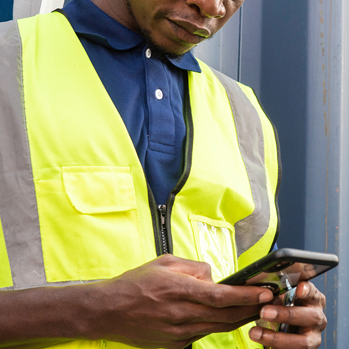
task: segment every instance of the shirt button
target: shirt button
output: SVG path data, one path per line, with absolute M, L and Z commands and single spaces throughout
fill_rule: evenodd
M 155 92 L 155 95 L 158 100 L 161 100 L 163 97 L 163 92 L 159 89 L 158 88 Z
M 148 50 L 147 48 L 145 53 L 147 58 L 151 58 L 151 49 L 148 48 Z

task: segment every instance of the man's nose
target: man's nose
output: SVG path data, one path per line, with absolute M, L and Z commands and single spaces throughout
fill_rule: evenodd
M 226 10 L 222 0 L 186 0 L 188 5 L 190 6 L 194 6 L 198 8 L 201 16 L 203 17 L 214 18 L 221 18 L 225 16 L 226 12 Z

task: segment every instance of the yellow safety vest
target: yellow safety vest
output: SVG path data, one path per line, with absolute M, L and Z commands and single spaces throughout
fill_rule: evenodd
M 102 84 L 79 40 L 65 17 L 58 12 L 0 24 L 0 215 L 1 219 L 0 242 L 0 290 L 15 290 L 43 286 L 58 286 L 111 278 L 168 252 L 180 257 L 211 263 L 213 278 L 217 281 L 268 253 L 276 237 L 277 227 L 277 206 L 275 202 L 279 179 L 279 165 L 276 136 L 273 127 L 262 110 L 252 90 L 213 70 L 201 62 L 202 73 L 188 72 L 188 96 L 184 112 L 187 129 L 184 173 L 171 193 L 164 211 L 159 213 L 136 152 L 122 119 Z M 212 334 L 193 344 L 194 349 L 229 348 L 257 348 L 257 344 L 250 341 L 247 334 L 251 324 L 230 333 Z M 74 341 L 56 347 L 63 348 L 127 348 L 124 344 L 101 341 Z

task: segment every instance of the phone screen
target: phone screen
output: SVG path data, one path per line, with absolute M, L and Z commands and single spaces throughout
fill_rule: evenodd
M 284 261 L 275 264 L 254 275 L 248 276 L 245 281 L 245 285 L 254 285 L 267 287 L 272 290 L 274 294 L 281 294 L 294 287 L 301 281 L 306 281 L 332 268 L 327 265 L 323 265 L 306 263 Z

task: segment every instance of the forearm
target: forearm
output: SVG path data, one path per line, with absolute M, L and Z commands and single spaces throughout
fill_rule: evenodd
M 50 345 L 74 339 L 86 339 L 87 325 L 86 315 L 88 311 L 90 289 L 89 285 L 80 285 L 57 288 L 50 288 L 48 287 L 17 291 L 8 291 L 0 292 L 0 348 L 15 346 L 16 348 L 25 347 L 35 348 L 36 347 L 42 347 L 44 343 Z
M 219 332 L 230 332 L 249 322 L 258 315 L 263 304 L 271 301 L 273 296 L 271 291 L 260 287 L 218 285 L 212 282 L 210 271 L 207 264 L 183 259 L 169 255 L 165 255 L 112 279 L 88 284 L 69 286 L 58 288 L 40 288 L 22 291 L 0 292 L 0 347 L 31 348 L 41 348 L 63 341 L 78 339 L 85 340 L 104 340 L 118 342 L 137 347 L 158 348 L 181 348 L 206 335 Z

